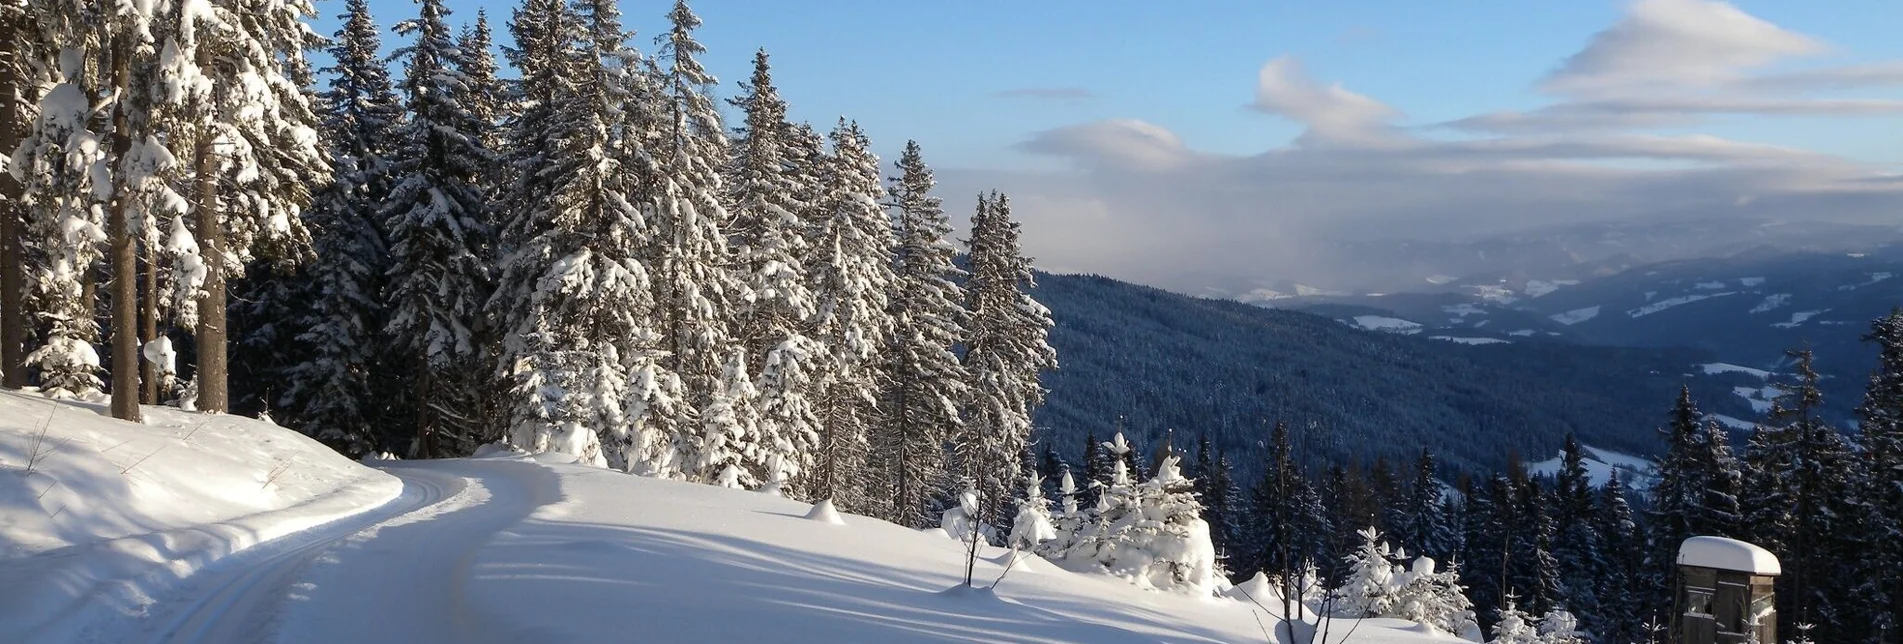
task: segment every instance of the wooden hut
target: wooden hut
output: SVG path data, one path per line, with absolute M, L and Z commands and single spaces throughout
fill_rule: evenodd
M 1748 642 L 1777 642 L 1773 580 L 1781 571 L 1778 559 L 1767 550 L 1746 542 L 1721 537 L 1699 536 L 1686 539 L 1680 547 L 1676 562 L 1679 571 L 1673 620 L 1674 643 L 1679 644 L 1744 644 Z

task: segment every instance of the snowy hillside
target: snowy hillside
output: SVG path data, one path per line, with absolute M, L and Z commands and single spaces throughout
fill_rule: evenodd
M 652 479 L 504 453 L 478 459 L 382 463 L 381 472 L 342 459 L 307 438 L 262 421 L 152 409 L 144 427 L 107 419 L 95 407 L 0 392 L 0 578 L 0 642 L 262 641 L 301 642 L 538 641 L 773 641 L 1260 642 L 1269 616 L 1240 600 L 1142 591 L 1122 579 L 1073 573 L 986 547 L 975 573 L 983 590 L 960 591 L 962 545 L 937 528 L 923 532 L 849 514 L 838 524 L 808 519 L 808 504 L 752 492 Z M 1459 641 L 1398 619 L 1361 622 L 1352 641 L 1374 644 Z

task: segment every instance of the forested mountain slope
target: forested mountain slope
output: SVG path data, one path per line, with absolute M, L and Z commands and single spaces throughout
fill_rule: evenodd
M 1207 430 L 1214 444 L 1226 450 L 1245 476 L 1257 469 L 1255 451 L 1274 421 L 1290 421 L 1310 466 L 1336 462 L 1410 459 L 1425 445 L 1453 469 L 1483 471 L 1502 466 L 1512 453 L 1543 456 L 1553 453 L 1569 430 L 1589 444 L 1641 455 L 1656 450 L 1656 432 L 1679 384 L 1688 382 L 1713 411 L 1748 418 L 1752 413 L 1722 380 L 1689 377 L 1695 364 L 1711 362 L 1706 352 L 1680 349 L 1590 347 L 1535 340 L 1477 346 L 1354 329 L 1327 317 L 1221 300 L 1199 299 L 1095 276 L 1042 275 L 1034 295 L 1052 310 L 1057 324 L 1050 341 L 1058 350 L 1062 367 L 1044 378 L 1051 398 L 1035 417 L 1040 441 L 1052 441 L 1062 457 L 1074 461 L 1088 431 L 1105 440 L 1120 427 L 1147 453 L 1171 429 L 1180 448 Z

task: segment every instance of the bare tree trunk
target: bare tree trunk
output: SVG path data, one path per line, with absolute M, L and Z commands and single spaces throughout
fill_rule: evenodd
M 207 268 L 201 294 L 198 299 L 198 320 L 196 331 L 197 364 L 195 378 L 198 392 L 196 406 L 200 411 L 221 413 L 229 411 L 227 352 L 226 289 L 223 231 L 218 218 L 218 166 L 211 133 L 209 128 L 199 131 L 194 152 L 196 236 L 202 260 Z M 198 49 L 198 65 L 210 69 L 213 64 L 207 48 Z
M 18 390 L 26 385 L 24 364 L 26 325 L 22 237 L 24 233 L 21 206 L 22 186 L 7 172 L 0 172 L 0 386 Z M 0 154 L 9 154 L 18 145 L 21 96 L 24 84 L 19 72 L 20 30 L 14 15 L 0 15 Z
M 111 300 L 112 370 L 111 411 L 115 418 L 136 422 L 142 419 L 138 400 L 140 376 L 139 340 L 137 325 L 137 254 L 129 219 L 129 187 L 122 176 L 114 178 L 116 193 L 109 205 L 107 228 L 111 276 L 109 286 Z M 130 81 L 130 46 L 125 37 L 115 39 L 110 54 L 113 58 L 113 92 L 121 94 L 115 101 L 111 147 L 114 161 L 124 159 L 130 148 L 131 140 L 126 92 Z
M 140 311 L 141 338 L 148 342 L 158 339 L 158 317 L 159 285 L 158 272 L 160 268 L 158 250 L 155 244 L 148 238 L 145 249 L 142 295 Z M 144 404 L 156 405 L 160 403 L 160 376 L 157 364 L 150 361 L 143 362 L 142 377 L 143 385 L 141 399 Z
M 409 457 L 413 459 L 428 458 L 432 455 L 432 435 L 433 431 L 432 410 L 432 403 L 429 397 L 431 388 L 431 375 L 429 362 L 426 356 L 419 352 L 415 376 L 416 432 Z

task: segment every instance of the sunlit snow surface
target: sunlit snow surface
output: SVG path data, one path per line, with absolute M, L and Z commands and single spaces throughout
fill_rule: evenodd
M 985 547 L 974 572 L 979 591 L 951 591 L 963 582 L 962 545 L 937 529 L 919 531 L 850 514 L 810 521 L 811 505 L 770 495 L 646 478 L 503 452 L 481 458 L 422 462 L 376 461 L 376 470 L 348 461 L 295 433 L 263 422 L 147 408 L 153 423 L 139 427 L 101 417 L 97 408 L 0 393 L 0 503 L 0 642 L 486 642 L 769 641 L 1256 642 L 1275 621 L 1243 600 L 1142 591 L 1123 579 L 1063 571 L 1038 558 Z M 1361 622 L 1353 641 L 1380 644 L 1458 640 L 1397 619 Z M 32 433 L 57 408 L 47 433 L 62 446 L 29 476 L 22 472 Z M 75 490 L 39 495 L 50 480 Z

